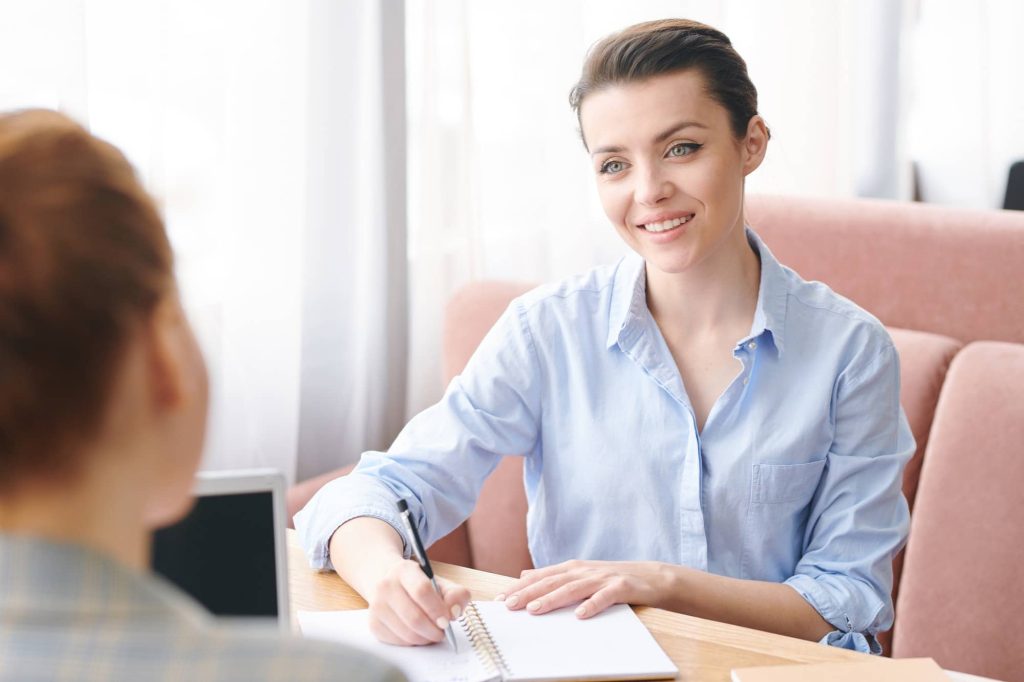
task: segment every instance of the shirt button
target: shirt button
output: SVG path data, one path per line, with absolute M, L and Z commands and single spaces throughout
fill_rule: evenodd
M 744 377 L 742 381 L 743 385 L 748 385 L 749 381 L 749 377 Z
M 751 341 L 747 344 L 747 348 L 750 350 L 754 350 L 758 347 L 756 341 Z

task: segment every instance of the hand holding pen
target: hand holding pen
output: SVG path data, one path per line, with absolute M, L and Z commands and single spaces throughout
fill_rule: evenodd
M 433 570 L 419 535 L 416 525 L 413 521 L 407 503 L 404 499 L 400 499 L 397 504 L 399 513 L 410 537 L 413 551 L 422 571 L 429 580 L 438 596 L 444 601 L 444 595 L 434 576 Z M 445 631 L 446 638 L 454 651 L 458 651 L 456 640 L 449 619 L 444 619 L 443 625 L 439 618 L 438 626 Z
M 434 578 L 442 593 L 441 597 L 416 560 L 405 559 L 403 544 L 411 544 L 410 532 L 403 529 L 404 522 L 398 519 L 395 525 L 376 517 L 362 516 L 347 521 L 336 530 L 329 544 L 330 558 L 339 575 L 367 601 L 370 629 L 376 640 L 393 645 L 412 646 L 432 644 L 443 640 L 449 621 L 459 617 L 471 599 L 470 591 L 464 586 L 439 576 Z

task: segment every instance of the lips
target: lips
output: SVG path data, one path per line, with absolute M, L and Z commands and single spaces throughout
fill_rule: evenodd
M 656 216 L 649 220 L 638 225 L 638 227 L 652 233 L 659 233 L 674 229 L 692 220 L 695 214 L 691 213 L 672 216 Z

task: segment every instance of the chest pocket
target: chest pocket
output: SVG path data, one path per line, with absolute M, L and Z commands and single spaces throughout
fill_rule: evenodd
M 798 464 L 754 464 L 752 475 L 752 491 L 751 500 L 753 504 L 789 504 L 798 503 L 807 504 L 813 495 L 820 479 L 827 460 L 823 459 L 814 462 Z
M 803 544 L 810 504 L 824 471 L 826 459 L 799 464 L 752 464 L 750 503 L 747 516 L 742 564 L 744 577 L 751 579 L 781 581 L 791 576 L 803 552 Z

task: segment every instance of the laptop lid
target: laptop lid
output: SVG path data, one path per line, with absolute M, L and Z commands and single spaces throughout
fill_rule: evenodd
M 276 620 L 282 629 L 290 630 L 285 529 L 285 481 L 283 475 L 271 468 L 198 473 L 195 484 L 195 505 L 185 518 L 154 533 L 152 549 L 152 569 L 178 586 L 219 617 Z

